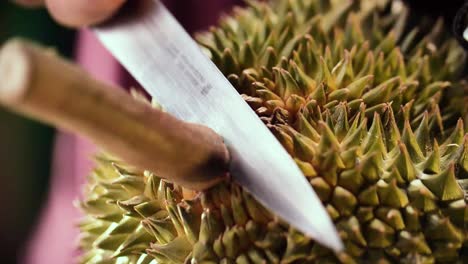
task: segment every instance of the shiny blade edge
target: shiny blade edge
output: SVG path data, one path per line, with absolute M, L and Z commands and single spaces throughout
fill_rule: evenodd
M 244 187 L 267 208 L 273 211 L 281 218 L 316 241 L 336 251 L 343 251 L 343 245 L 335 227 L 323 205 L 302 173 L 291 157 L 241 97 L 236 90 L 165 7 L 158 0 L 130 1 L 138 4 L 105 24 L 93 30 L 104 45 L 144 88 L 161 103 L 168 112 L 183 120 L 208 126 L 223 136 L 232 158 L 230 171 L 234 179 Z

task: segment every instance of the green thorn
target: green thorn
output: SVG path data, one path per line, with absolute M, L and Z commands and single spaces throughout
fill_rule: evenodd
M 449 201 L 461 199 L 465 196 L 461 188 L 458 184 L 455 175 L 455 164 L 451 163 L 447 169 L 441 173 L 436 175 L 424 175 L 421 179 L 422 183 L 433 193 L 437 196 L 436 197 L 442 201 Z

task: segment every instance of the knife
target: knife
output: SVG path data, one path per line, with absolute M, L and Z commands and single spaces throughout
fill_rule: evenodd
M 269 209 L 298 229 L 324 245 L 340 252 L 343 247 L 335 229 L 320 201 L 292 159 L 225 78 L 201 51 L 198 46 L 158 1 L 131 1 L 143 4 L 131 12 L 135 17 L 125 15 L 95 30 L 114 53 L 133 74 L 173 115 L 136 101 L 121 89 L 97 80 L 75 65 L 61 58 L 51 51 L 26 41 L 15 39 L 9 41 L 0 48 L 0 104 L 14 111 L 58 127 L 87 137 L 100 146 L 140 169 L 148 169 L 188 188 L 203 190 L 221 181 L 227 171 Z M 213 129 L 223 136 L 224 140 Z
M 223 137 L 231 158 L 229 168 L 234 180 L 245 188 L 265 206 L 299 230 L 313 238 L 318 242 L 336 251 L 340 251 L 344 248 L 332 222 L 321 202 L 293 160 L 262 122 L 241 97 L 230 83 L 204 53 L 190 36 L 164 6 L 160 1 L 156 0 L 129 1 L 129 3 L 114 18 L 94 29 L 101 42 L 133 76 L 164 108 L 167 112 L 184 121 L 201 124 L 211 128 Z

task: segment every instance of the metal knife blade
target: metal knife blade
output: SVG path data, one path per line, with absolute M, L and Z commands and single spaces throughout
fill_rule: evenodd
M 341 251 L 343 246 L 335 228 L 321 202 L 293 160 L 258 117 L 245 102 L 225 77 L 202 51 L 197 44 L 163 5 L 159 0 L 145 0 L 143 1 L 128 1 L 133 3 L 108 22 L 94 29 L 99 39 L 145 89 L 163 105 L 166 111 L 183 120 L 205 125 L 213 129 L 223 137 L 232 157 L 230 171 L 234 179 L 244 187 L 265 206 L 296 228 L 320 243 L 336 251 Z

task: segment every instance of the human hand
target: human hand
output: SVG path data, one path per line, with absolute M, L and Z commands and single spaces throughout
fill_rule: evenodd
M 48 10 L 54 19 L 63 25 L 70 27 L 79 27 L 97 24 L 105 20 L 114 14 L 127 0 L 13 0 L 14 2 L 27 7 L 34 7 L 45 6 Z

